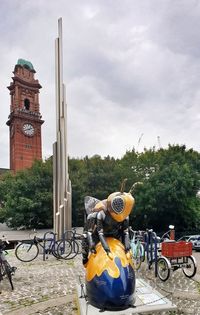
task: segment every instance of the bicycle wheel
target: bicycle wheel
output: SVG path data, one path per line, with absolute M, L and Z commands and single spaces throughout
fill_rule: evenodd
M 72 248 L 72 251 L 70 255 L 71 260 L 73 258 L 78 254 L 79 254 L 79 245 L 77 241 L 75 240 L 70 240 Z
M 61 241 L 62 240 L 59 240 L 57 241 L 53 244 L 51 249 L 51 253 L 54 257 L 58 259 L 61 258 L 58 252 L 58 247 Z
M 78 243 L 78 249 L 77 254 L 81 254 L 82 252 L 82 240 L 80 239 L 75 239 L 75 242 Z
M 7 261 L 3 261 L 2 264 L 2 275 L 7 277 L 11 286 L 11 289 L 14 290 L 14 288 L 12 280 L 12 274 L 13 270 L 12 268 Z
M 157 269 L 158 277 L 161 279 L 159 280 L 165 281 L 169 278 L 170 274 L 171 265 L 169 261 L 164 257 L 160 257 L 162 258 L 158 258 L 157 265 Z
M 189 278 L 192 278 L 196 273 L 197 269 L 196 265 L 196 261 L 194 257 L 193 256 L 189 256 L 188 258 L 187 256 L 187 260 L 188 260 L 186 264 L 186 267 L 182 267 L 182 270 L 185 276 Z
M 28 243 L 23 242 L 18 245 L 17 246 L 15 250 L 15 254 L 18 259 L 23 262 L 30 262 L 34 260 L 38 255 L 39 254 L 39 250 L 38 245 L 32 242 Z
M 60 243 L 58 245 L 57 250 L 57 254 L 59 257 L 60 258 L 64 259 L 68 260 L 66 259 L 71 259 L 71 257 L 69 257 L 72 251 L 72 247 L 70 242 L 67 240 L 63 240 L 65 241 L 60 241 Z
M 142 244 L 140 243 L 136 246 L 135 253 L 135 258 L 134 256 L 135 262 L 135 269 L 138 270 L 139 270 L 139 269 L 141 266 L 142 262 L 144 262 L 144 248 Z
M 145 251 L 144 246 L 141 242 L 140 244 L 140 253 L 141 261 L 144 262 L 145 260 Z
M 135 270 L 139 270 L 139 269 L 141 266 L 142 261 L 141 258 L 139 250 L 137 248 L 135 255 L 135 257 L 133 257 L 134 261 Z

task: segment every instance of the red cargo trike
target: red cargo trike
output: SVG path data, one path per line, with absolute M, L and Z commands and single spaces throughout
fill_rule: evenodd
M 161 243 L 161 255 L 162 256 L 158 257 L 157 264 L 157 272 L 158 276 L 162 281 L 166 281 L 169 278 L 171 269 L 173 271 L 174 271 L 180 268 L 181 268 L 183 272 L 186 277 L 191 278 L 196 274 L 197 266 L 195 258 L 192 255 L 192 243 L 190 242 L 181 241 L 177 242 L 173 240 L 168 240 Z

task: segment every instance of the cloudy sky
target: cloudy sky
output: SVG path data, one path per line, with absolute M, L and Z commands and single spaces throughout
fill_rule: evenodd
M 40 94 L 40 110 L 45 122 L 42 127 L 43 159 L 52 155 L 52 144 L 56 141 L 55 120 L 55 40 L 58 30 L 58 18 L 63 17 L 63 27 L 64 80 L 67 91 L 68 115 L 68 152 L 71 157 L 80 157 L 95 155 L 120 157 L 133 148 L 141 152 L 144 147 L 165 147 L 169 144 L 186 144 L 187 148 L 193 148 L 200 151 L 200 5 L 200 0 L 56 0 L 0 0 L 0 167 L 9 167 L 9 130 L 6 122 L 9 114 L 10 98 L 7 87 L 10 83 L 15 64 L 19 58 L 31 61 L 36 71 L 35 78 L 39 80 L 42 87 Z

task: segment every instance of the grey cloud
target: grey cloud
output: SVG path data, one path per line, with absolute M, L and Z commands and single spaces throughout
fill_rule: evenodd
M 150 36 L 160 44 L 166 46 L 172 51 L 179 54 L 186 54 L 195 57 L 199 58 L 199 52 L 200 48 L 199 35 L 200 22 L 199 18 L 200 12 L 200 5 L 199 1 L 193 0 L 189 1 L 185 0 L 180 1 L 177 0 L 173 1 L 165 1 L 163 10 L 160 12 L 159 19 L 156 19 L 152 24 L 149 30 Z
M 199 1 L 189 0 L 168 0 L 164 1 L 156 0 L 104 0 L 100 1 L 92 0 L 69 2 L 65 0 L 56 1 L 39 1 L 1 0 L 0 5 L 0 33 L 1 39 L 0 52 L 1 56 L 0 89 L 1 111 L 0 120 L 1 132 L 6 139 L 1 141 L 8 152 L 8 128 L 5 124 L 9 113 L 10 97 L 6 88 L 9 84 L 17 58 L 23 58 L 31 61 L 37 71 L 36 75 L 42 86 L 40 97 L 40 108 L 45 122 L 42 128 L 43 142 L 43 156 L 46 157 L 52 153 L 52 144 L 55 140 L 55 129 L 54 42 L 57 35 L 57 18 L 63 16 L 63 35 L 64 79 L 67 89 L 68 115 L 69 128 L 68 132 L 69 152 L 70 156 L 80 156 L 98 154 L 120 156 L 137 144 L 139 138 L 143 132 L 140 148 L 157 145 L 157 136 L 160 136 L 162 145 L 166 146 L 169 142 L 185 144 L 199 150 L 199 106 L 200 102 L 199 81 L 200 66 L 199 59 L 200 37 L 199 33 L 200 9 Z M 2 167 L 8 166 L 8 155 L 1 147 Z

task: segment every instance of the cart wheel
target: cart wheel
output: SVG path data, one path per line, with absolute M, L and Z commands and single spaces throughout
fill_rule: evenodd
M 160 257 L 159 259 L 158 257 L 157 266 L 157 271 L 158 277 L 161 279 L 159 280 L 165 281 L 169 278 L 170 274 L 171 265 L 168 259 L 164 257 Z
M 193 256 L 189 256 L 188 258 L 187 256 L 188 260 L 186 264 L 186 267 L 182 267 L 182 270 L 185 276 L 189 278 L 191 278 L 196 274 L 197 268 L 196 261 L 194 257 Z

